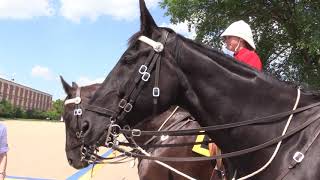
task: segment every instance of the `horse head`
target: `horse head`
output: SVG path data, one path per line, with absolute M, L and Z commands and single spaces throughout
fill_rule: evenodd
M 95 84 L 88 86 L 80 87 L 75 83 L 73 82 L 71 87 L 62 77 L 60 77 L 64 90 L 67 95 L 65 102 L 63 117 L 65 123 L 66 133 L 66 144 L 65 149 L 67 157 L 69 164 L 75 168 L 79 169 L 80 168 L 84 168 L 90 164 L 86 161 L 81 161 L 83 144 L 82 144 L 79 132 L 80 132 L 80 127 L 82 123 L 82 119 L 80 114 L 79 107 L 77 107 L 81 103 L 87 103 L 96 90 L 100 87 L 100 84 Z M 79 104 L 75 103 L 67 103 L 76 99 L 78 97 L 82 98 Z
M 179 81 L 179 76 L 177 68 L 177 62 L 175 58 L 177 43 L 176 39 L 177 35 L 172 29 L 158 27 L 147 9 L 144 1 L 140 0 L 141 26 L 140 31 L 131 37 L 128 48 L 121 57 L 119 61 L 104 81 L 100 89 L 95 94 L 89 102 L 83 117 L 84 121 L 82 128 L 86 145 L 94 145 L 109 128 L 110 131 L 113 125 L 116 130 L 119 124 L 122 127 L 126 125 L 134 126 L 138 121 L 150 116 L 154 111 L 156 115 L 166 110 L 177 101 L 180 95 L 177 93 L 182 82 Z

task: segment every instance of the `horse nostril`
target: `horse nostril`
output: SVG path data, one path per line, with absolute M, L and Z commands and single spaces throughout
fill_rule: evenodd
M 81 130 L 84 136 L 85 133 L 86 135 L 87 130 L 88 132 L 89 126 L 89 124 L 86 120 L 82 125 Z
M 73 162 L 72 160 L 73 159 L 68 159 L 68 162 L 71 167 Z

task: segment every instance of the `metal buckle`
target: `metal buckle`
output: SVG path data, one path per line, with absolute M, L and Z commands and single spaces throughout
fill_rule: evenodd
M 137 138 L 137 136 L 141 136 L 141 130 L 139 129 L 132 129 L 132 136 L 136 136 Z
M 142 76 L 142 80 L 146 82 L 148 81 L 150 77 L 150 73 L 146 72 L 144 72 Z
M 88 152 L 87 148 L 85 147 L 84 146 L 81 150 L 81 154 L 84 155 L 86 155 Z
M 131 103 L 127 103 L 124 108 L 125 113 L 126 112 L 130 112 L 132 110 L 133 106 Z
M 82 109 L 75 109 L 74 112 L 74 116 L 81 116 L 83 112 L 82 113 Z
M 111 135 L 116 136 L 118 136 L 121 129 L 121 127 L 117 124 L 115 124 L 111 126 L 112 130 L 111 128 Z
M 152 92 L 153 96 L 154 97 L 159 97 L 160 95 L 160 91 L 159 87 L 154 87 L 153 90 L 153 94 Z
M 139 69 L 139 73 L 142 74 L 146 73 L 148 69 L 146 65 L 141 65 L 141 67 Z
M 293 159 L 298 163 L 302 162 L 302 161 L 304 158 L 304 154 L 298 151 L 294 154 Z
M 82 136 L 83 131 L 79 131 L 81 132 L 76 132 L 76 137 L 79 139 L 81 139 L 83 135 Z
M 94 162 L 98 159 L 97 158 L 95 155 L 91 155 L 90 158 L 91 161 Z
M 126 106 L 127 102 L 127 100 L 123 99 L 121 99 L 118 105 L 120 108 L 124 108 Z
M 114 142 L 107 142 L 106 146 L 109 148 L 112 148 L 114 144 L 112 143 Z

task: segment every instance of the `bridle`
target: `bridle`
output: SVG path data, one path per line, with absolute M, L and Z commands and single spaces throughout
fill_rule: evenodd
M 145 84 L 149 82 L 152 73 L 155 68 L 155 79 L 154 86 L 152 91 L 154 110 L 155 113 L 160 95 L 159 79 L 160 75 L 161 57 L 166 42 L 169 34 L 170 33 L 166 31 L 161 31 L 161 41 L 157 42 L 145 36 L 141 36 L 137 39 L 153 47 L 153 51 L 149 54 L 144 64 L 139 67 L 137 75 L 133 78 L 133 82 L 126 93 L 123 98 L 119 101 L 117 110 L 115 111 L 109 109 L 88 104 L 84 104 L 82 105 L 85 110 L 93 112 L 109 117 L 110 123 L 107 128 L 106 135 L 107 139 L 106 141 L 111 147 L 114 142 L 108 142 L 111 140 L 111 136 L 117 136 L 121 128 L 120 128 L 119 124 L 127 124 L 124 121 L 126 115 L 131 112 L 137 99 L 142 89 L 144 88 Z M 128 125 L 126 129 L 129 129 Z
M 73 112 L 73 115 L 76 117 L 77 121 L 77 130 L 80 130 L 76 132 L 76 137 L 80 139 L 82 137 L 82 133 L 83 133 L 81 130 L 80 120 L 79 119 L 83 112 L 81 106 L 80 108 L 81 100 L 81 87 L 78 87 L 76 91 L 76 97 L 74 98 L 69 99 L 65 100 L 64 105 L 73 104 L 75 104 L 75 108 Z
M 80 149 L 81 153 L 81 161 L 95 162 L 98 156 L 94 152 L 100 141 L 103 140 L 102 136 L 106 134 L 106 141 L 109 147 L 111 147 L 117 143 L 116 140 L 111 143 L 111 135 L 115 140 L 119 134 L 120 128 L 119 124 L 123 122 L 125 117 L 132 109 L 136 100 L 144 86 L 150 79 L 152 71 L 153 71 L 155 67 L 155 81 L 154 86 L 152 92 L 154 108 L 153 108 L 155 113 L 160 95 L 159 81 L 161 61 L 160 61 L 162 52 L 165 44 L 168 37 L 169 32 L 165 31 L 162 31 L 161 38 L 161 42 L 156 42 L 149 38 L 145 36 L 141 36 L 137 39 L 153 47 L 153 49 L 147 58 L 144 64 L 142 64 L 138 70 L 138 74 L 133 80 L 134 83 L 130 86 L 128 92 L 120 101 L 118 105 L 118 109 L 119 110 L 115 111 L 105 108 L 84 103 L 81 102 L 81 87 L 77 87 L 76 97 L 65 101 L 64 105 L 75 104 L 75 107 L 73 115 L 77 118 L 77 129 L 76 136 L 82 144 Z M 84 146 L 84 139 L 83 132 L 81 126 L 80 119 L 83 113 L 83 110 L 85 110 L 101 114 L 109 118 L 110 122 L 105 132 L 94 146 L 89 148 Z M 130 128 L 126 128 L 124 129 L 130 130 Z M 79 146 L 78 144 L 74 149 Z
M 81 87 L 78 87 L 76 90 L 76 94 L 75 98 L 72 98 L 65 100 L 64 105 L 65 106 L 69 104 L 74 104 L 73 116 L 76 118 L 76 129 L 75 136 L 77 139 L 79 143 L 76 143 L 74 146 L 70 147 L 67 149 L 65 150 L 71 150 L 80 147 L 80 161 L 87 162 L 90 164 L 94 163 L 99 157 L 96 155 L 95 151 L 97 151 L 97 148 L 92 146 L 93 147 L 86 147 L 84 143 L 84 137 L 83 132 L 81 129 L 81 124 L 80 119 L 83 113 L 83 109 L 82 105 L 85 104 L 82 102 L 81 95 Z

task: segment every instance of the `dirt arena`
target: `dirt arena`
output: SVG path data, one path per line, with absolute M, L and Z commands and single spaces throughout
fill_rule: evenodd
M 103 180 L 107 179 L 114 180 L 135 180 L 139 179 L 137 175 L 137 168 L 130 168 L 128 163 L 116 165 L 106 165 L 95 167 L 95 172 L 93 177 L 87 176 L 90 174 L 90 170 L 77 170 L 68 165 L 64 149 L 65 147 L 65 127 L 63 122 L 28 121 L 18 120 L 0 120 L 0 123 L 6 124 L 8 131 L 8 138 L 9 150 L 8 154 L 7 179 L 30 179 L 34 180 L 43 179 L 86 179 Z

